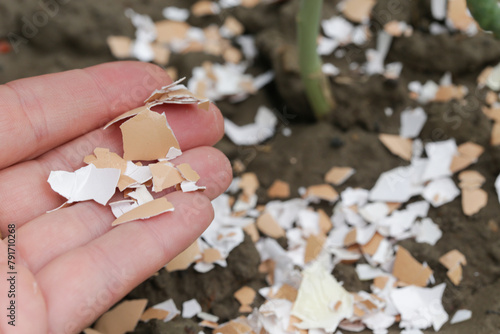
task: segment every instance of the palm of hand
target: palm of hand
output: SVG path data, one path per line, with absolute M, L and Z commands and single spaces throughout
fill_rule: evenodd
M 204 193 L 171 193 L 165 196 L 175 205 L 175 211 L 143 221 L 138 221 L 111 228 L 114 218 L 109 208 L 93 202 L 83 202 L 49 214 L 45 213 L 63 203 L 64 199 L 52 191 L 46 180 L 51 170 L 73 171 L 83 165 L 82 159 L 96 147 L 105 147 L 122 155 L 121 133 L 116 127 L 102 131 L 102 125 L 114 117 L 141 104 L 150 92 L 170 81 L 164 71 L 153 65 L 133 62 L 117 62 L 74 71 L 16 81 L 0 87 L 0 144 L 0 229 L 4 237 L 9 234 L 8 228 L 15 226 L 15 248 L 15 280 L 15 298 L 6 297 L 10 287 L 9 279 L 8 238 L 0 244 L 0 309 L 4 310 L 0 324 L 0 333 L 74 333 L 83 329 L 138 284 L 147 278 L 194 241 L 214 218 L 210 201 L 226 189 L 231 180 L 231 170 L 227 159 L 218 151 L 205 145 L 213 145 L 223 134 L 223 121 L 217 107 L 211 106 L 208 112 L 192 106 L 162 106 L 184 153 L 175 163 L 188 162 L 202 176 L 198 184 L 208 187 Z M 11 301 L 15 299 L 16 313 L 15 327 L 8 324 L 7 311 Z

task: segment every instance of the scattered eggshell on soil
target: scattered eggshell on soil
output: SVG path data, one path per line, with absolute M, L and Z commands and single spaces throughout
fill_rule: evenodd
M 353 311 L 353 301 L 352 297 L 336 280 L 326 269 L 321 261 L 316 261 L 309 267 L 303 271 L 303 278 L 298 291 L 298 295 L 292 310 L 292 314 L 303 321 L 295 325 L 298 328 L 302 329 L 321 328 L 328 332 L 334 332 L 337 328 L 341 320 L 352 317 Z
M 267 192 L 267 195 L 271 198 L 278 198 L 282 199 L 290 197 L 290 185 L 286 182 L 276 179 L 273 183 L 269 188 Z
M 472 312 L 470 310 L 462 309 L 463 310 L 458 310 L 454 315 L 450 321 L 450 325 L 451 323 L 452 325 L 457 323 L 469 320 L 472 316 Z
M 200 16 L 214 15 L 220 13 L 220 8 L 217 3 L 210 1 L 202 0 L 195 3 L 191 6 L 191 13 L 195 16 L 202 17 Z
M 456 264 L 466 265 L 467 261 L 465 257 L 462 253 L 455 249 L 456 250 L 452 250 L 440 257 L 439 262 L 448 269 L 454 268 Z
M 408 285 L 413 285 L 422 287 L 426 286 L 433 272 L 428 266 L 425 266 L 418 262 L 404 247 L 398 246 L 395 259 L 394 266 L 392 274 L 402 282 Z
M 441 301 L 446 285 L 443 283 L 431 288 L 426 288 L 414 286 L 410 286 L 392 290 L 390 296 L 396 309 L 401 315 L 400 327 L 404 328 L 423 329 L 431 327 L 437 332 L 448 319 L 448 315 L 444 309 Z
M 336 192 L 334 188 L 327 184 L 321 184 L 319 185 L 309 186 L 306 191 L 304 197 L 313 200 L 324 200 L 330 202 L 334 202 L 338 200 L 339 196 L 337 192 Z
M 273 238 L 279 238 L 285 236 L 285 232 L 284 230 L 269 213 L 263 213 L 257 220 L 256 225 L 259 230 L 266 235 Z
M 242 305 L 248 305 L 252 304 L 255 298 L 256 294 L 255 290 L 254 290 L 246 285 L 238 290 L 234 293 L 234 297 L 237 299 L 241 306 Z
M 400 118 L 401 118 L 400 137 L 405 138 L 413 138 L 418 137 L 421 131 L 427 120 L 427 115 L 421 107 L 418 107 L 414 109 L 407 109 L 402 112 Z
M 123 36 L 108 36 L 107 43 L 114 57 L 118 59 L 123 59 L 128 58 L 132 56 L 132 48 L 133 42 L 129 37 Z
M 325 175 L 325 182 L 331 183 L 338 186 L 342 184 L 353 175 L 354 175 L 355 171 L 353 168 L 349 167 L 332 167 Z
M 163 16 L 168 20 L 184 22 L 187 20 L 190 14 L 189 10 L 184 8 L 180 8 L 172 6 L 168 7 L 165 7 L 162 12 Z
M 188 248 L 178 255 L 167 264 L 165 268 L 170 272 L 187 269 L 195 260 L 201 257 L 200 249 L 199 246 L 198 241 L 193 242 Z
M 462 190 L 462 205 L 463 211 L 465 215 L 469 216 L 473 215 L 477 213 L 486 206 L 488 200 L 488 196 L 487 192 L 482 189 L 471 189 L 467 188 Z
M 410 139 L 404 138 L 400 136 L 387 134 L 380 134 L 379 137 L 380 141 L 394 154 L 402 158 L 402 159 L 410 161 L 412 157 L 412 142 Z
M 193 317 L 202 311 L 202 309 L 200 305 L 196 299 L 192 299 L 183 303 L 182 310 L 182 317 L 185 318 L 191 318 Z
M 375 0 L 347 0 L 343 2 L 343 7 L 342 11 L 344 16 L 353 22 L 360 23 L 368 21 L 372 9 L 376 2 Z
M 227 118 L 225 120 L 225 133 L 231 140 L 233 142 L 238 145 L 256 145 L 272 137 L 275 132 L 275 126 L 277 125 L 278 119 L 271 110 L 266 107 L 260 106 L 255 117 L 255 122 L 247 125 L 239 126 L 235 124 Z
M 168 316 L 169 312 L 164 310 L 158 309 L 152 307 L 150 308 L 145 310 L 145 311 L 141 316 L 140 320 L 146 322 L 153 319 L 163 320 Z
M 124 334 L 127 332 L 134 330 L 142 315 L 146 307 L 148 300 L 146 299 L 138 299 L 136 300 L 130 300 L 122 302 L 109 311 L 103 314 L 96 322 L 94 326 L 95 330 L 102 333 L 119 334 Z

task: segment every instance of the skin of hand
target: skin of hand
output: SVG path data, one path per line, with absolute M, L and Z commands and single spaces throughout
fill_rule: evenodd
M 117 125 L 103 131 L 103 124 L 122 113 L 141 105 L 151 92 L 171 82 L 165 71 L 155 65 L 136 62 L 116 62 L 82 69 L 18 80 L 0 86 L 0 229 L 4 238 L 0 247 L 0 333 L 45 333 L 62 334 L 77 333 L 88 326 L 104 312 L 136 286 L 153 274 L 197 239 L 213 219 L 213 209 L 210 201 L 228 188 L 232 178 L 231 167 L 226 157 L 212 146 L 223 136 L 223 119 L 219 110 L 212 104 L 208 111 L 192 105 L 167 105 L 155 107 L 154 111 L 164 111 L 184 153 L 174 163 L 188 162 L 202 177 L 197 183 L 207 187 L 207 191 L 190 193 L 172 192 L 165 195 L 175 207 L 174 211 L 143 221 L 135 221 L 112 228 L 110 223 L 115 219 L 110 209 L 92 201 L 81 202 L 69 207 L 47 214 L 66 200 L 50 189 L 47 179 L 51 170 L 73 171 L 85 165 L 82 160 L 97 147 L 109 148 L 113 152 L 123 154 L 121 133 Z M 15 248 L 15 327 L 9 325 L 8 311 L 12 298 L 7 298 L 10 288 L 8 254 L 9 227 L 14 226 Z

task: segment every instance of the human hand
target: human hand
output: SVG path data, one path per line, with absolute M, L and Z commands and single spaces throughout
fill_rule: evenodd
M 47 214 L 46 210 L 52 210 L 66 201 L 51 189 L 47 181 L 50 171 L 55 170 L 73 171 L 83 166 L 83 157 L 98 147 L 108 148 L 113 152 L 123 155 L 121 134 L 117 125 L 103 131 L 102 126 L 117 115 L 141 105 L 153 90 L 172 82 L 162 69 L 151 64 L 132 62 L 116 62 L 68 72 L 19 80 L 0 86 L 0 229 L 4 238 L 0 246 L 0 333 L 78 333 L 136 286 L 158 270 L 193 242 L 211 222 L 213 213 L 210 201 L 224 191 L 229 185 L 232 175 L 230 166 L 225 156 L 216 149 L 206 146 L 215 144 L 223 135 L 223 119 L 218 109 L 212 104 L 208 111 L 189 105 L 166 105 L 155 107 L 156 111 L 164 111 L 184 154 L 173 161 L 177 163 L 187 162 L 202 176 L 197 184 L 207 187 L 207 191 L 191 193 L 173 192 L 166 195 L 176 210 L 147 220 L 128 223 L 112 228 L 113 215 L 109 207 L 87 201 Z M 8 241 L 8 224 L 15 224 L 15 255 L 15 269 L 16 275 L 15 298 L 8 298 L 9 284 Z M 9 304 L 15 299 L 15 326 L 8 325 Z

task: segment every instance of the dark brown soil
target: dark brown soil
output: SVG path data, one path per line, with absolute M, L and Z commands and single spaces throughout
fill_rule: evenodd
M 430 211 L 430 216 L 443 230 L 443 237 L 434 247 L 409 240 L 400 243 L 420 261 L 425 261 L 434 269 L 437 282 L 447 282 L 443 303 L 450 316 L 460 308 L 472 309 L 473 319 L 458 325 L 445 325 L 440 334 L 498 333 L 500 329 L 500 232 L 491 227 L 500 224 L 500 206 L 493 182 L 500 171 L 500 148 L 489 146 L 490 123 L 480 110 L 485 92 L 476 90 L 476 77 L 485 65 L 500 61 L 500 42 L 483 34 L 470 38 L 457 34 L 446 36 L 431 36 L 426 31 L 430 21 L 429 1 L 401 1 L 396 12 L 390 12 L 391 0 L 380 0 L 373 12 L 373 32 L 389 19 L 401 19 L 413 24 L 416 30 L 412 37 L 395 39 L 386 61 L 402 61 L 405 67 L 399 80 L 388 80 L 380 76 L 366 77 L 348 70 L 349 62 L 364 62 L 364 50 L 356 47 L 346 47 L 346 57 L 339 59 L 332 56 L 327 58 L 341 69 L 341 79 L 332 82 L 338 107 L 329 122 L 312 123 L 307 102 L 300 81 L 294 44 L 294 17 L 298 1 L 293 0 L 253 9 L 238 8 L 230 10 L 245 26 L 248 33 L 255 34 L 261 55 L 251 71 L 257 73 L 272 67 L 277 73 L 277 79 L 263 91 L 236 106 L 224 101 L 218 104 L 224 115 L 240 125 L 252 121 L 259 105 L 266 105 L 274 109 L 280 119 L 277 135 L 266 143 L 253 147 L 237 147 L 225 138 L 217 145 L 232 161 L 241 160 L 249 171 L 256 172 L 260 180 L 259 201 L 262 205 L 268 200 L 265 191 L 277 177 L 290 183 L 293 196 L 298 196 L 298 187 L 322 183 L 325 172 L 334 165 L 354 167 L 358 172 L 337 190 L 341 191 L 347 187 L 372 188 L 380 173 L 406 163 L 389 153 L 376 137 L 379 132 L 398 133 L 400 111 L 416 104 L 408 98 L 407 87 L 409 81 L 438 80 L 446 70 L 452 72 L 454 82 L 468 86 L 470 93 L 465 102 L 431 103 L 425 107 L 429 119 L 420 137 L 426 142 L 455 138 L 459 144 L 470 140 L 485 146 L 486 151 L 472 168 L 482 173 L 488 180 L 483 188 L 489 193 L 488 206 L 471 218 L 462 213 L 460 199 Z M 195 0 L 147 1 L 69 1 L 58 6 L 57 14 L 35 29 L 39 32 L 27 37 L 29 23 L 43 10 L 37 0 L 5 1 L 0 4 L 0 39 L 20 37 L 13 53 L 0 54 L 0 84 L 18 78 L 82 67 L 113 60 L 104 40 L 112 33 L 133 37 L 134 29 L 122 12 L 128 7 L 152 16 L 155 21 L 161 19 L 161 9 L 170 4 L 188 8 Z M 231 294 L 243 285 L 260 288 L 266 283 L 258 271 L 259 257 L 252 242 L 248 238 L 228 257 L 228 269 L 218 268 L 202 275 L 191 269 L 183 272 L 169 273 L 163 270 L 132 291 L 126 298 L 148 298 L 150 306 L 172 297 L 178 306 L 188 299 L 197 298 L 205 311 L 218 315 L 222 321 L 238 317 L 238 304 Z M 447 279 L 445 268 L 437 262 L 441 255 L 455 247 L 466 255 L 468 263 L 464 268 L 464 279 L 457 288 Z M 135 333 L 197 333 L 200 329 L 194 321 L 178 319 L 169 323 L 155 321 L 139 324 Z M 338 265 L 333 273 L 350 290 L 355 291 L 368 286 L 358 280 L 353 265 Z M 182 57 L 173 57 L 172 64 L 178 68 L 181 75 L 190 75 L 191 68 L 206 60 L 221 61 L 198 53 Z M 203 26 L 209 23 L 221 23 L 223 15 L 212 18 L 191 20 L 192 24 Z M 337 1 L 327 1 L 323 16 L 328 17 L 335 13 Z M 280 130 L 286 126 L 292 129 L 292 137 L 284 137 Z M 391 107 L 396 112 L 388 118 L 384 113 L 384 107 Z M 264 302 L 260 297 L 253 306 Z M 400 333 L 395 327 L 390 333 Z

